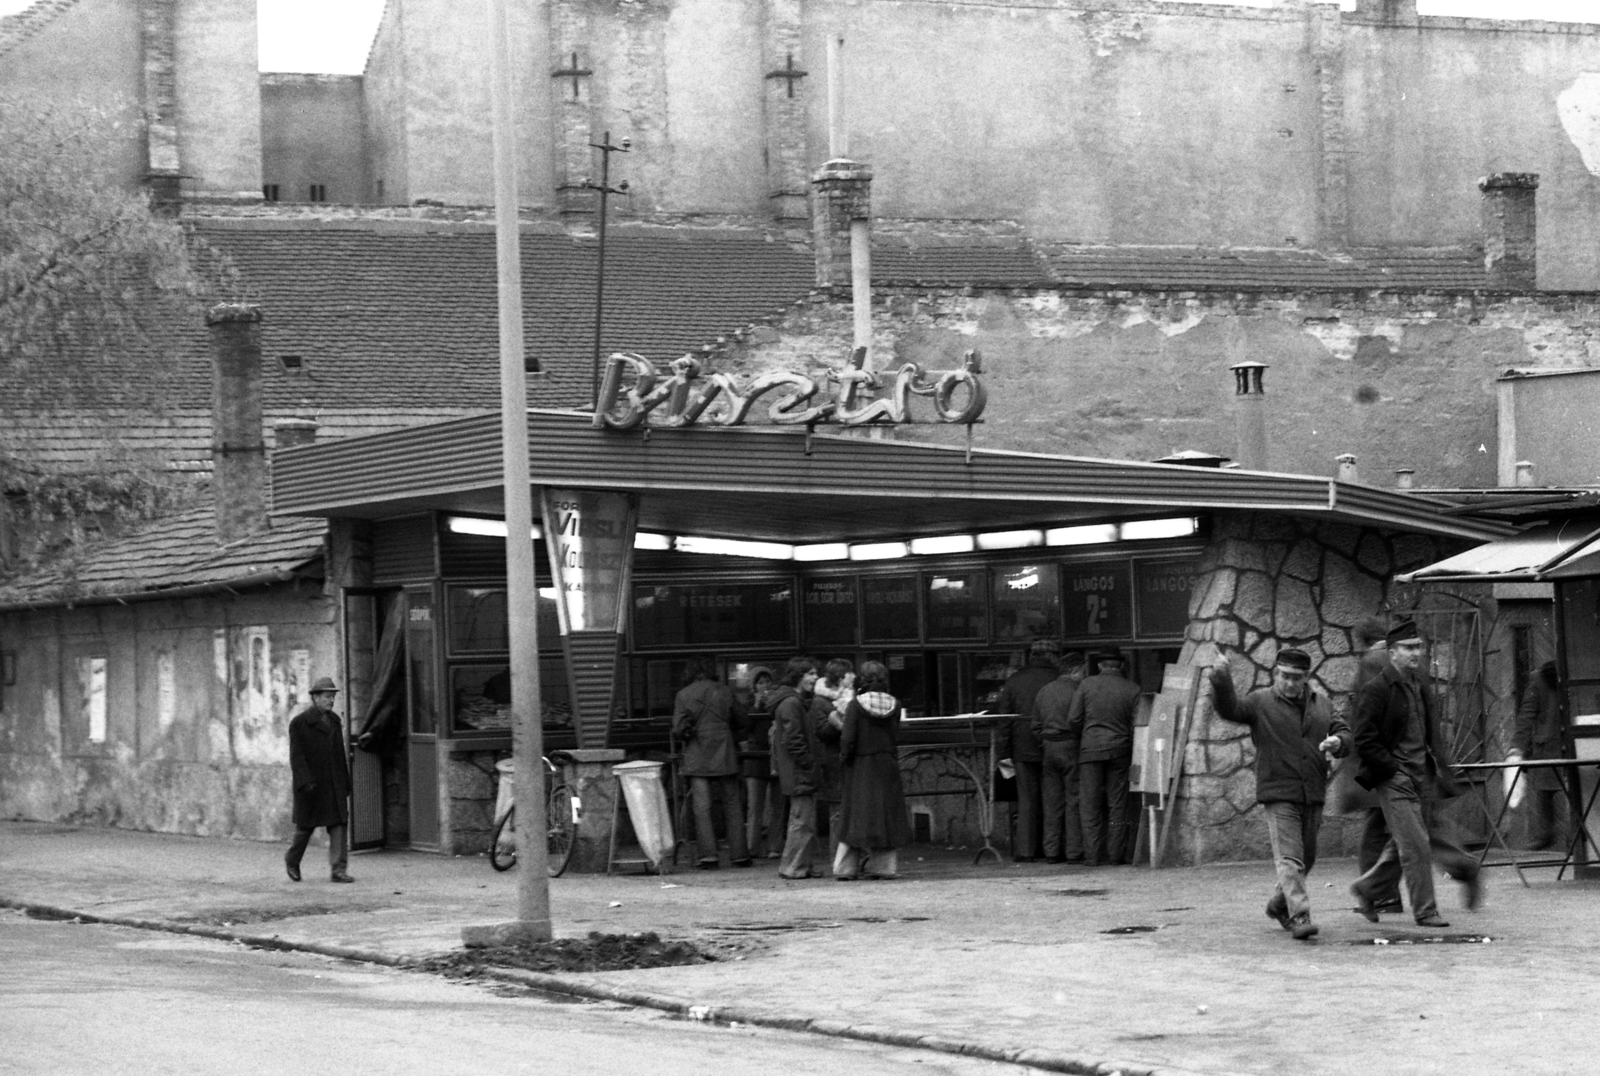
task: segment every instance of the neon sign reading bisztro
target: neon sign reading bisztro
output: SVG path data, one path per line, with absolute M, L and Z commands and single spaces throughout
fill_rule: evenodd
M 701 361 L 689 355 L 670 362 L 670 375 L 661 378 L 652 362 L 636 354 L 612 354 L 603 377 L 594 417 L 595 428 L 630 429 L 643 425 L 655 410 L 664 406 L 662 426 L 677 427 L 699 424 L 734 426 L 745 424 L 759 398 L 780 391 L 766 411 L 772 424 L 809 426 L 829 421 L 851 426 L 879 423 L 911 423 L 911 397 L 930 397 L 936 422 L 969 425 L 979 419 L 986 405 L 986 392 L 980 380 L 981 359 L 977 351 L 967 351 L 960 369 L 926 373 L 918 363 L 905 363 L 892 377 L 886 397 L 871 395 L 885 386 L 885 375 L 864 369 L 865 348 L 856 348 L 846 369 L 825 374 L 825 380 L 837 384 L 836 399 L 813 403 L 821 388 L 816 378 L 790 370 L 765 373 L 740 386 L 731 375 L 719 372 L 701 379 Z

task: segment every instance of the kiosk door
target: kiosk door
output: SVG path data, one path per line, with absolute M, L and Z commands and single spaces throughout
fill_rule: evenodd
M 352 849 L 379 847 L 384 843 L 384 778 L 380 755 L 355 748 L 355 739 L 373 705 L 375 669 L 383 624 L 381 591 L 347 588 L 343 591 L 342 628 L 347 744 L 350 754 L 351 790 L 349 839 Z

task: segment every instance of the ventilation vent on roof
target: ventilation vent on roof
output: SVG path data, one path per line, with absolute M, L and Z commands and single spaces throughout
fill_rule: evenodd
M 297 355 L 280 355 L 280 362 L 285 372 L 291 375 L 304 375 L 307 371 L 307 363 L 303 356 Z

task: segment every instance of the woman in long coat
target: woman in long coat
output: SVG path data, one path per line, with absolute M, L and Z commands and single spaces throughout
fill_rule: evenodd
M 846 709 L 840 744 L 844 772 L 840 840 L 849 850 L 841 855 L 837 877 L 846 881 L 856 877 L 893 879 L 898 873 L 898 848 L 910 842 L 911 835 L 898 759 L 898 734 L 901 710 L 898 700 L 888 691 L 888 669 L 880 662 L 864 662 L 856 684 L 857 694 Z
M 736 867 L 750 867 L 740 792 L 740 769 L 736 744 L 744 725 L 745 712 L 729 687 L 716 678 L 715 669 L 707 659 L 691 660 L 686 686 L 678 692 L 674 704 L 673 731 L 683 744 L 679 773 L 689 778 L 695 820 L 698 868 L 718 869 L 719 860 L 712 816 L 713 784 L 721 790 L 731 863 Z

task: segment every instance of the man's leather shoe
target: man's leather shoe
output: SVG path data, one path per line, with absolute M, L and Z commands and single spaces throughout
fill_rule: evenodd
M 300 882 L 302 878 L 299 866 L 295 864 L 286 861 L 285 866 L 286 872 L 289 879 L 294 882 Z
M 1379 914 L 1372 900 L 1354 883 L 1349 890 L 1357 902 L 1356 911 L 1372 923 L 1379 923 Z
M 1396 914 L 1404 911 L 1402 901 L 1398 898 L 1373 901 L 1373 907 L 1376 912 L 1380 914 Z
M 1291 922 L 1285 899 L 1281 893 L 1273 896 L 1266 905 L 1266 915 L 1277 922 L 1285 930 L 1291 930 Z
M 353 883 L 354 879 L 348 873 L 342 872 L 331 874 L 330 881 L 334 883 Z
M 1438 928 L 1445 928 L 1451 925 L 1436 914 L 1416 920 L 1416 925 L 1421 927 Z
M 1310 919 L 1308 914 L 1302 913 L 1292 919 L 1288 925 L 1293 938 L 1297 940 L 1307 940 L 1319 933 L 1319 928 Z

